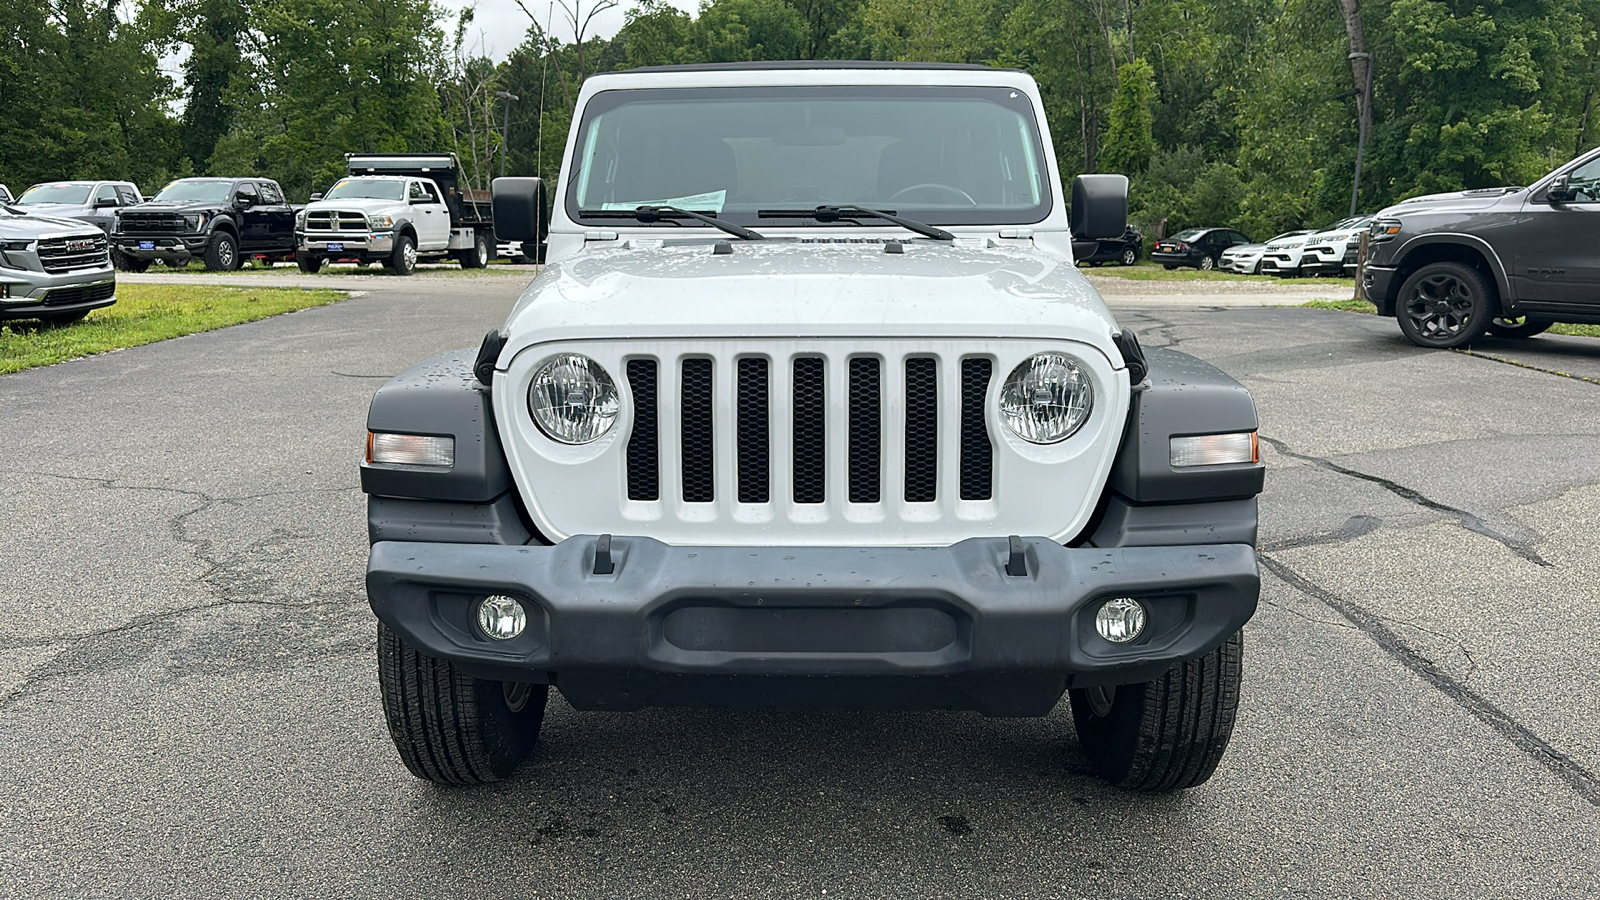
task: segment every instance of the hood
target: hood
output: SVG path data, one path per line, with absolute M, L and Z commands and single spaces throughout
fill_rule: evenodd
M 508 317 L 506 334 L 510 351 L 547 341 L 616 338 L 739 337 L 1038 338 L 1077 340 L 1100 349 L 1116 367 L 1122 364 L 1111 338 L 1118 327 L 1101 298 L 1071 261 L 1024 247 L 962 246 L 920 241 L 906 243 L 902 254 L 887 254 L 883 243 L 820 243 L 776 240 L 757 242 L 688 239 L 681 241 L 629 241 L 616 249 L 587 252 L 547 267 L 527 289 Z M 733 253 L 715 254 L 715 244 L 730 246 Z
M 349 199 L 318 200 L 307 204 L 305 208 L 312 211 L 326 210 L 358 210 L 362 211 L 389 208 L 408 205 L 407 200 L 390 200 L 367 198 L 347 198 Z
M 131 212 L 149 213 L 160 212 L 208 211 L 230 206 L 225 202 L 193 201 L 149 201 L 122 208 L 120 212 L 124 214 Z
M 37 215 L 29 215 L 18 217 L 0 214 L 0 238 L 15 239 L 33 239 L 42 237 L 73 236 L 92 237 L 104 235 L 99 228 L 79 220 Z
M 1249 243 L 1251 244 L 1234 245 L 1224 250 L 1222 255 L 1251 253 L 1265 250 L 1267 246 L 1265 243 Z
M 40 216 L 63 216 L 72 217 L 94 213 L 96 209 L 86 204 L 38 203 L 34 204 L 17 205 L 17 208 L 27 211 L 29 215 Z M 113 210 L 107 209 L 106 214 L 110 214 Z
M 1379 216 L 1391 216 L 1423 211 L 1434 212 L 1449 209 L 1471 210 L 1484 209 L 1495 205 L 1508 195 L 1524 189 L 1519 187 L 1502 187 L 1432 194 L 1410 198 L 1380 211 Z

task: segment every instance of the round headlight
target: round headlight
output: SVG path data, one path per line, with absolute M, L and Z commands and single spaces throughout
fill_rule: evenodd
M 564 354 L 546 361 L 534 374 L 528 396 L 529 409 L 535 423 L 546 436 L 563 443 L 580 444 L 592 442 L 607 434 L 616 422 L 620 407 L 618 391 L 612 379 L 598 363 L 582 355 Z
M 1000 393 L 1000 419 L 1017 436 L 1030 443 L 1045 444 L 1058 442 L 1074 434 L 1088 418 L 1093 404 L 1092 384 L 1085 368 L 1069 356 L 1059 353 L 1044 353 L 1033 356 L 1016 367 L 1007 378 Z

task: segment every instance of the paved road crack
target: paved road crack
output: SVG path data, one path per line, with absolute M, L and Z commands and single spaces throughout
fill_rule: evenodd
M 1332 543 L 1342 543 L 1357 539 L 1371 533 L 1381 527 L 1383 520 L 1379 517 L 1368 515 L 1356 515 L 1348 518 L 1344 526 L 1335 531 L 1282 539 L 1261 544 L 1258 549 L 1263 552 L 1271 552 L 1315 546 Z
M 1464 528 L 1500 543 L 1519 557 L 1542 567 L 1555 568 L 1554 564 L 1545 559 L 1526 542 L 1504 534 L 1493 528 L 1475 514 L 1431 499 L 1415 490 L 1385 478 L 1342 466 L 1327 459 L 1294 451 L 1281 441 L 1261 434 L 1260 439 L 1283 455 L 1311 463 L 1327 470 L 1375 484 L 1418 506 L 1453 517 Z
M 1454 352 L 1503 364 L 1585 383 L 1600 385 L 1600 379 L 1542 367 L 1480 351 L 1463 348 L 1456 348 Z
M 1289 586 L 1325 604 L 1373 639 L 1381 649 L 1438 690 L 1464 710 L 1499 734 L 1565 783 L 1580 797 L 1596 807 L 1600 807 L 1600 778 L 1566 754 L 1557 749 L 1489 700 L 1440 668 L 1413 648 L 1378 615 L 1310 581 L 1279 561 L 1263 554 L 1258 557 L 1263 567 Z

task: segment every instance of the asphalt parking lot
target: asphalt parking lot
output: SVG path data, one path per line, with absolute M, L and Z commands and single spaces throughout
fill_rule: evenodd
M 1006 720 L 961 713 L 792 715 L 663 710 L 626 714 L 578 713 L 553 698 L 538 750 L 513 781 L 482 790 L 444 790 L 409 777 L 390 744 L 376 695 L 374 623 L 364 601 L 365 515 L 356 475 L 368 398 L 386 377 L 439 350 L 472 345 L 505 318 L 527 271 L 469 277 L 347 278 L 318 282 L 364 293 L 338 304 L 0 378 L 0 891 L 4 897 L 1460 897 L 1571 898 L 1600 896 L 1600 545 L 1600 341 L 1556 336 L 1481 343 L 1472 354 L 1422 351 L 1405 343 L 1391 319 L 1263 304 L 1304 298 L 1106 283 L 1108 301 L 1147 346 L 1174 345 L 1224 368 L 1255 391 L 1269 471 L 1262 509 L 1263 605 L 1246 631 L 1244 702 L 1232 746 L 1212 782 L 1179 796 L 1150 798 L 1108 790 L 1085 771 L 1065 706 L 1046 719 Z

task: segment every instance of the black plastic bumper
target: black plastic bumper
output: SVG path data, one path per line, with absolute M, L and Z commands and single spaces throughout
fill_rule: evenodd
M 186 261 L 202 257 L 210 239 L 210 234 L 188 234 L 134 235 L 120 233 L 113 235 L 113 243 L 119 253 L 130 258 L 149 260 L 172 261 Z M 147 242 L 153 245 L 151 249 L 141 249 L 140 242 Z
M 1237 630 L 1254 614 L 1260 589 L 1255 553 L 1248 544 L 1072 550 L 1039 537 L 1022 541 L 1025 574 L 1019 575 L 1006 538 L 975 538 L 944 548 L 778 548 L 670 546 L 642 536 L 613 538 L 609 575 L 594 536 L 578 536 L 549 547 L 380 542 L 372 546 L 367 579 L 369 598 L 376 616 L 422 653 L 455 661 L 480 678 L 552 683 L 579 709 L 630 709 L 651 706 L 749 707 L 791 709 L 975 709 L 990 715 L 1043 715 L 1068 687 L 1150 681 L 1174 662 L 1204 655 Z M 1144 636 L 1131 645 L 1115 645 L 1097 636 L 1092 619 L 1103 600 L 1119 596 L 1137 597 L 1151 613 Z M 484 636 L 475 625 L 476 604 L 490 593 L 515 596 L 529 610 L 527 629 L 504 643 Z
M 1391 267 L 1375 266 L 1369 263 L 1360 269 L 1359 276 L 1362 280 L 1365 296 L 1377 306 L 1380 315 L 1394 316 L 1395 292 L 1396 285 L 1394 281 L 1397 270 Z

